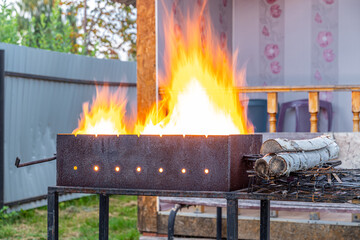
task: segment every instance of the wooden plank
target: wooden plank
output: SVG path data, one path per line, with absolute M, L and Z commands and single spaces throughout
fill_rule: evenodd
M 155 0 L 136 0 L 137 14 L 137 116 L 139 120 L 145 120 L 146 116 L 156 101 L 156 31 Z M 157 232 L 157 197 L 152 197 L 138 196 L 138 228 L 140 232 Z
M 270 232 L 271 239 L 289 239 L 289 232 L 292 240 L 315 239 L 333 239 L 337 237 L 339 239 L 357 239 L 360 234 L 360 229 L 358 225 L 350 225 L 328 224 L 321 222 L 315 224 L 308 222 L 298 221 L 275 221 L 277 220 L 272 218 Z M 211 216 L 209 215 L 203 217 L 199 217 L 199 214 L 190 214 L 182 215 L 181 213 L 176 217 L 175 230 L 175 235 L 194 237 L 207 237 L 216 238 L 216 219 L 215 214 Z M 255 219 L 239 219 L 238 224 L 238 229 L 239 239 L 259 239 L 259 233 L 260 227 L 259 220 Z M 159 217 L 159 233 L 163 234 L 167 234 L 168 215 L 161 215 Z M 222 237 L 226 239 L 226 219 L 222 218 Z
M 157 232 L 157 224 L 158 226 L 157 220 L 158 216 L 157 211 L 157 197 L 142 196 L 138 196 L 138 230 L 141 232 Z
M 324 91 L 328 92 L 335 91 L 360 91 L 360 85 L 325 85 L 321 86 L 315 85 L 310 85 L 306 86 L 245 86 L 236 88 L 237 91 L 243 93 L 269 92 L 298 92 L 319 91 Z M 163 88 L 159 88 L 159 93 L 162 94 L 165 92 Z
M 360 90 L 360 85 L 321 85 L 323 86 L 315 85 L 309 85 L 307 86 L 252 86 L 254 87 L 246 86 L 237 88 L 238 93 L 239 92 L 292 92 L 290 91 L 298 92 L 319 91 L 349 91 Z
M 360 206 L 354 204 L 346 203 L 320 203 L 304 202 L 282 201 L 271 201 L 271 210 L 284 211 L 299 211 L 304 212 L 317 211 L 321 212 L 348 213 L 360 213 Z M 189 198 L 167 197 L 160 197 L 159 200 L 160 202 L 176 204 L 195 205 L 199 205 L 211 207 L 226 207 L 226 199 L 216 199 L 194 198 Z M 239 200 L 238 203 L 239 208 L 246 209 L 259 209 L 260 200 Z
M 155 0 L 138 0 L 137 3 L 137 88 L 138 120 L 145 120 L 146 116 L 156 101 L 156 36 L 155 13 Z

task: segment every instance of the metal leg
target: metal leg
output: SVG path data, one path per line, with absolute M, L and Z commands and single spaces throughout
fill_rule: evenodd
M 109 196 L 107 195 L 100 194 L 99 198 L 100 202 L 99 215 L 99 240 L 108 240 L 108 236 L 109 220 Z
M 58 240 L 58 193 L 53 191 L 48 191 L 48 206 L 47 204 L 48 210 L 48 235 L 48 240 Z
M 261 200 L 260 218 L 260 240 L 269 240 L 270 238 L 270 200 Z
M 227 199 L 227 239 L 230 240 L 237 240 L 238 238 L 238 200 L 236 199 Z
M 177 203 L 174 207 L 174 208 L 171 209 L 168 220 L 168 240 L 173 240 L 174 238 L 174 228 L 176 215 L 179 210 L 185 206 Z
M 221 207 L 217 207 L 216 223 L 217 227 L 217 240 L 221 240 L 222 238 L 222 209 Z

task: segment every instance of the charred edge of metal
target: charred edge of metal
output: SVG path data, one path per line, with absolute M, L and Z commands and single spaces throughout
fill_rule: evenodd
M 226 192 L 204 191 L 189 191 L 167 190 L 158 190 L 136 189 L 126 189 L 104 188 L 80 187 L 57 186 L 55 187 L 49 187 L 48 190 L 49 193 L 53 192 L 57 192 L 62 194 L 67 193 L 85 193 L 96 194 L 119 195 L 127 195 L 150 196 L 164 196 L 185 197 L 193 197 L 218 198 L 226 198 L 227 194 L 231 194 L 233 192 Z
M 3 207 L 4 203 L 4 106 L 4 98 L 5 100 L 4 93 L 4 89 L 5 85 L 4 81 L 5 73 L 5 50 L 0 50 L 0 209 Z
M 118 82 L 100 81 L 99 82 L 92 80 L 83 80 L 77 79 L 63 78 L 48 76 L 31 74 L 15 72 L 6 71 L 4 76 L 13 77 L 39 80 L 46 81 L 50 81 L 57 82 L 74 84 L 93 85 L 103 85 L 119 87 L 137 87 L 137 84 L 135 83 Z
M 92 194 L 115 195 L 127 195 L 150 196 L 160 196 L 183 197 L 192 197 L 215 198 L 224 198 L 229 200 L 240 199 L 269 200 L 299 201 L 312 202 L 326 202 L 343 203 L 353 199 L 357 197 L 357 195 L 347 195 L 343 196 L 339 195 L 316 195 L 313 193 L 301 193 L 296 194 L 292 193 L 290 194 L 284 195 L 280 193 L 249 193 L 241 191 L 227 192 L 201 192 L 192 191 L 194 192 L 180 191 L 152 190 L 123 189 L 114 189 L 94 188 L 72 187 L 64 187 L 58 186 L 56 187 L 49 187 L 48 190 L 49 194 L 54 192 L 59 194 L 74 193 L 88 193 Z

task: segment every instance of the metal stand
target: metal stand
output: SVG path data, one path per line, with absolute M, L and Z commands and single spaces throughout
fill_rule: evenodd
M 217 231 L 217 238 L 215 239 L 220 240 L 222 239 L 222 209 L 221 207 L 217 207 L 216 221 Z
M 108 240 L 109 220 L 109 196 L 107 195 L 100 194 L 99 197 L 99 240 Z
M 51 193 L 49 190 L 48 197 L 48 240 L 58 240 L 58 193 L 52 191 Z
M 238 240 L 238 199 L 234 198 L 227 198 L 227 239 L 230 240 Z
M 74 193 L 83 193 L 100 194 L 99 225 L 99 239 L 104 240 L 108 240 L 109 222 L 109 195 L 123 195 L 158 196 L 175 196 L 192 197 L 215 198 L 227 198 L 227 239 L 232 240 L 238 240 L 238 198 L 245 198 L 242 192 L 195 192 L 186 191 L 152 190 L 122 189 L 85 188 L 79 187 L 58 187 L 48 187 L 48 240 L 58 240 L 58 198 L 59 194 Z M 261 216 L 260 239 L 268 240 L 270 235 L 270 200 L 261 200 Z M 175 209 L 172 210 L 169 217 L 169 239 L 172 239 L 174 231 L 175 216 L 178 210 L 183 206 L 177 205 Z M 217 207 L 217 239 L 221 239 L 222 220 L 221 207 Z
M 260 205 L 260 240 L 269 240 L 270 238 L 270 200 L 261 200 Z

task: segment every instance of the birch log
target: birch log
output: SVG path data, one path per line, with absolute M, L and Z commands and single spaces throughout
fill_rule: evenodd
M 293 152 L 312 151 L 321 149 L 326 147 L 335 142 L 334 141 L 329 135 L 325 135 L 323 136 L 311 139 L 303 140 L 299 140 L 277 139 L 270 139 L 264 142 L 261 147 L 260 152 L 262 154 L 276 153 L 287 152 Z
M 263 178 L 268 178 L 269 176 L 269 163 L 271 159 L 274 155 L 265 155 L 264 157 L 256 160 L 255 164 L 254 169 L 257 175 Z
M 330 160 L 338 158 L 339 149 L 338 145 L 334 141 L 329 145 L 319 150 L 296 152 L 285 152 L 276 154 L 273 158 L 270 159 L 269 164 L 269 176 L 277 176 L 288 175 L 292 172 L 296 171 L 309 169 L 322 164 Z

